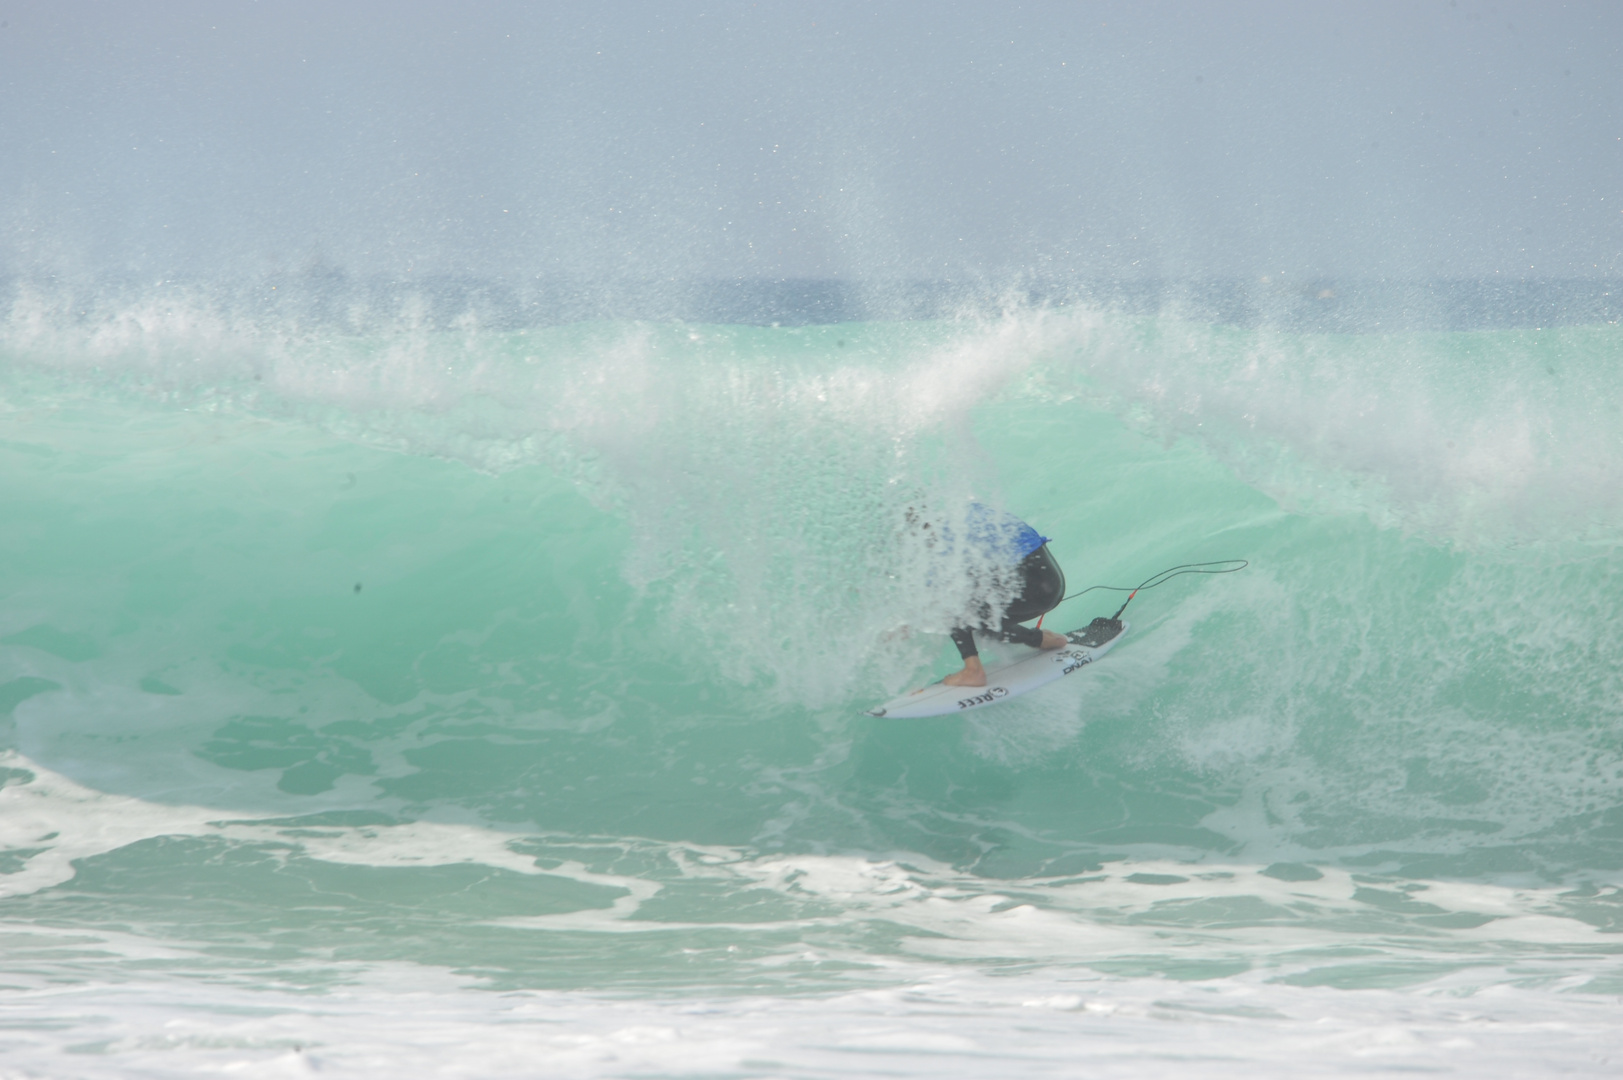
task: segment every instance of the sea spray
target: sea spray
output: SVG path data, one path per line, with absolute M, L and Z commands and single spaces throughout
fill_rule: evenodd
M 642 322 L 519 328 L 394 322 L 341 331 L 295 322 L 75 320 L 18 309 L 4 341 L 0 647 L 4 912 L 17 986 L 71 985 L 105 1004 L 111 980 L 183 990 L 206 980 L 246 1008 L 289 989 L 362 995 L 367 1016 L 391 1011 L 383 986 L 563 994 L 547 1005 L 594 1025 L 595 992 L 632 994 L 640 1021 L 672 1026 L 668 995 L 782 1001 L 953 990 L 1001 1017 L 1026 1008 L 992 992 L 996 979 L 1023 978 L 1020 1001 L 1078 1018 L 1164 999 L 1290 1017 L 1306 1006 L 1292 988 L 1365 989 L 1382 1024 L 1446 996 L 1516 1003 L 1495 1023 L 1588 1012 L 1615 989 L 1623 790 L 1611 434 L 1600 388 L 1611 329 L 1328 337 L 1051 309 L 936 322 L 767 327 Z M 1134 583 L 1175 562 L 1247 557 L 1245 574 L 1175 580 L 1134 600 L 1134 634 L 1104 661 L 1044 692 L 965 720 L 877 723 L 862 710 L 954 663 L 943 635 L 953 579 L 908 540 L 907 508 L 958 505 L 971 495 L 1016 512 L 1047 535 L 1073 586 Z M 79 1026 L 118 1062 L 149 1052 L 116 1024 Z M 1048 617 L 1075 626 L 1115 605 L 1092 593 Z M 294 1038 L 273 1024 L 229 1035 L 249 1041 Z M 1549 367 L 1590 392 L 1560 393 Z

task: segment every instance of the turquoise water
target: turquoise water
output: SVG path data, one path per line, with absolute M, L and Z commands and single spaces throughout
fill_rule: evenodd
M 1344 1072 L 1404 1066 L 1493 1075 L 1611 1071 L 1623 971 L 1623 700 L 1617 546 L 1623 537 L 1623 427 L 1615 371 L 1617 325 L 1443 333 L 1297 334 L 1066 309 L 936 321 L 776 327 L 604 322 L 543 329 L 298 328 L 155 304 L 76 323 L 21 299 L 0 345 L 0 936 L 0 978 L 18 1012 L 4 1042 L 25 1075 L 171 1075 L 232 1065 L 252 1074 L 496 1074 L 541 1063 L 558 1075 L 784 1076 L 1065 1074 L 1081 1060 L 1142 1075 Z M 1103 663 L 1034 695 L 965 718 L 883 722 L 862 710 L 951 668 L 952 587 L 936 584 L 897 524 L 908 506 L 974 497 L 1012 508 L 1048 535 L 1072 585 L 1131 585 L 1174 563 L 1244 557 L 1244 574 L 1175 580 L 1133 600 L 1133 633 Z M 1091 592 L 1048 618 L 1069 628 L 1114 609 L 1120 597 Z

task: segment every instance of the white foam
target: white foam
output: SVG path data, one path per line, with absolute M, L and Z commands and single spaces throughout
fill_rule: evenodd
M 292 965 L 340 978 L 339 988 L 299 996 L 256 985 L 254 972 L 207 968 L 212 985 L 152 976 L 152 965 L 199 954 L 192 943 L 115 930 L 0 924 L 19 946 L 4 976 L 8 1011 L 6 1076 L 116 1077 L 222 1072 L 248 1076 L 359 1075 L 469 1076 L 521 1071 L 555 1075 L 933 1076 L 1094 1075 L 1174 1076 L 1349 1075 L 1375 1068 L 1451 1068 L 1491 1078 L 1559 1068 L 1571 1075 L 1610 1075 L 1609 1057 L 1623 1052 L 1616 996 L 1582 993 L 1590 979 L 1617 977 L 1610 941 L 1562 888 L 1374 879 L 1327 867 L 1315 881 L 1280 881 L 1249 865 L 1134 858 L 1079 877 L 990 881 L 914 855 L 782 855 L 631 839 L 530 836 L 521 855 L 508 832 L 432 822 L 318 829 L 218 820 L 218 809 L 157 804 L 91 791 L 12 752 L 2 763 L 36 775 L 0 790 L 0 840 L 9 848 L 46 847 L 2 882 L 11 897 L 67 880 L 77 860 L 155 835 L 214 836 L 245 843 L 274 842 L 326 862 L 401 867 L 472 863 L 628 890 L 612 907 L 565 915 L 492 920 L 524 932 L 618 935 L 728 933 L 739 979 L 797 980 L 816 970 L 815 993 L 730 995 L 687 986 L 678 963 L 639 974 L 676 996 L 475 990 L 451 973 L 420 966 L 302 958 Z M 770 891 L 802 914 L 764 921 L 737 919 L 715 896 Z M 52 941 L 78 955 L 93 947 L 97 965 L 51 968 Z M 1177 980 L 1101 973 L 1199 968 L 1210 971 Z M 636 875 L 610 869 L 631 854 L 647 869 Z M 119 973 L 119 982 L 83 983 L 90 970 Z M 1489 921 L 1450 930 L 1454 914 Z M 646 903 L 662 894 L 661 916 Z
M 1087 315 L 1075 329 L 1075 366 L 1126 420 L 1168 438 L 1192 437 L 1254 484 L 1288 506 L 1318 512 L 1362 514 L 1381 527 L 1398 527 L 1466 547 L 1585 538 L 1615 543 L 1623 526 L 1623 447 L 1616 424 L 1574 387 L 1607 385 L 1609 371 L 1595 360 L 1616 348 L 1616 328 L 1571 328 L 1532 338 L 1519 333 L 1338 335 L 1245 331 L 1183 323 L 1173 318 L 1103 321 Z
M 1450 941 L 1474 951 L 1528 946 L 1546 949 L 1552 966 L 1582 959 L 1606 937 L 1567 903 L 1571 887 L 1360 881 L 1347 871 L 1324 867 L 1318 880 L 1285 882 L 1263 874 L 1255 864 L 1195 863 L 1140 857 L 1079 878 L 992 880 L 964 873 L 916 855 L 757 855 L 740 850 L 640 840 L 531 836 L 527 846 L 546 852 L 546 868 L 514 848 L 515 834 L 469 825 L 428 822 L 311 829 L 264 822 L 221 820 L 219 809 L 165 804 L 92 791 L 13 752 L 0 757 L 6 767 L 28 769 L 36 778 L 0 789 L 0 844 L 11 850 L 37 850 L 17 872 L 0 878 L 0 896 L 24 895 L 71 879 L 76 861 L 156 836 L 213 836 L 242 843 L 271 842 L 296 848 L 309 858 L 340 864 L 405 867 L 474 863 L 523 874 L 556 876 L 627 892 L 610 907 L 563 915 L 497 920 L 505 925 L 618 933 L 717 925 L 749 932 L 750 924 L 672 899 L 668 923 L 641 913 L 646 899 L 687 881 L 724 883 L 732 892 L 762 887 L 808 907 L 804 916 L 753 925 L 758 929 L 881 921 L 905 933 L 912 954 L 976 959 L 1016 957 L 1045 964 L 1084 965 L 1107 956 L 1149 956 L 1179 952 L 1301 972 L 1303 961 L 1280 961 L 1280 947 L 1311 949 L 1350 940 L 1370 948 L 1371 919 L 1380 929 L 1379 951 L 1391 958 L 1430 962 L 1459 954 Z M 604 868 L 583 852 L 604 845 L 642 849 L 669 873 L 633 875 Z M 1420 914 L 1478 916 L 1485 925 L 1453 929 L 1404 914 L 1402 900 L 1426 904 Z M 1255 901 L 1278 913 L 1270 918 L 1226 913 L 1224 900 Z
M 8 991 L 7 1059 L 0 1076 L 102 1078 L 220 1074 L 249 1077 L 352 1076 L 454 1077 L 524 1075 L 572 1078 L 663 1076 L 972 1078 L 1110 1076 L 1137 1078 L 1359 1076 L 1375 1071 L 1438 1071 L 1489 1078 L 1553 1075 L 1611 1077 L 1623 1047 L 1617 1004 L 1599 997 L 1508 988 L 1471 998 L 1381 991 L 1346 992 L 1235 981 L 1218 985 L 1094 978 L 1059 981 L 1023 975 L 995 978 L 964 972 L 929 972 L 896 987 L 807 996 L 624 998 L 553 992 L 491 994 L 457 989 L 407 966 L 393 966 L 343 990 L 310 996 L 153 982 Z
M 311 857 L 326 862 L 379 866 L 426 866 L 475 863 L 526 874 L 542 874 L 533 858 L 517 854 L 508 846 L 514 837 L 486 828 L 418 821 L 399 825 L 327 828 L 315 831 L 224 819 L 220 808 L 158 802 L 94 791 L 13 751 L 0 752 L 0 766 L 29 771 L 35 779 L 0 787 L 0 846 L 9 849 L 40 849 L 17 872 L 0 877 L 0 897 L 26 895 L 73 878 L 73 862 L 158 836 L 215 836 L 242 842 L 271 840 L 282 844 L 295 835 L 298 847 Z M 610 878 L 567 865 L 549 873 L 580 873 L 593 883 L 610 883 Z

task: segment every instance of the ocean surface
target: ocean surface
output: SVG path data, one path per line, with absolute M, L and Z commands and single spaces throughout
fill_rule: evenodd
M 273 281 L 228 301 L 176 286 L 84 295 L 12 282 L 0 341 L 0 1077 L 897 1077 L 1616 1076 L 1623 1065 L 1623 329 L 1605 289 L 1565 319 L 1537 298 L 1508 314 L 1487 288 L 1405 319 L 1331 313 L 1332 285 L 1235 307 L 1021 297 L 865 319 L 841 298 L 719 318 L 497 315 L 467 299 L 347 290 L 284 304 Z M 881 721 L 863 710 L 952 669 L 953 583 L 909 539 L 906 511 L 973 499 L 1012 510 L 1044 532 L 1075 589 L 1136 584 L 1172 564 L 1246 558 L 1243 573 L 1175 579 L 1133 600 L 1131 634 L 1103 661 L 1038 693 L 960 718 Z M 1094 592 L 1066 603 L 1045 625 L 1066 630 L 1113 610 L 1125 594 Z

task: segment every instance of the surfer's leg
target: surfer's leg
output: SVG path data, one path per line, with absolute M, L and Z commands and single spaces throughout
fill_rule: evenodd
M 1024 626 L 1010 619 L 1005 618 L 1001 630 L 989 634 L 997 639 L 1027 646 L 1032 648 L 1049 651 L 1065 646 L 1068 642 L 1064 636 L 1047 630 Z
M 1065 582 L 1063 573 L 1044 545 L 1023 559 L 1018 568 L 1021 582 L 1021 591 L 1004 612 L 1001 629 L 993 634 L 996 638 L 1042 650 L 1056 650 L 1068 644 L 1064 635 L 1020 624 L 1045 614 L 1057 606 L 1064 596 Z
M 1045 614 L 1058 606 L 1064 596 L 1065 580 L 1062 570 L 1044 545 L 1027 556 L 1017 567 L 1020 585 L 1019 593 L 1003 612 L 1004 622 L 1026 622 Z
M 985 686 L 986 676 L 972 632 L 969 628 L 960 627 L 951 630 L 951 636 L 964 661 L 964 666 L 962 670 L 946 677 L 942 681 L 945 685 L 968 686 Z
M 1021 592 L 1003 612 L 999 630 L 983 624 L 980 630 L 995 638 L 1045 651 L 1057 650 L 1069 643 L 1064 636 L 1050 631 L 1020 625 L 1050 611 L 1063 599 L 1065 586 L 1064 575 L 1045 544 L 1024 558 L 1017 568 L 1021 584 Z M 986 686 L 986 677 L 971 631 L 967 628 L 955 628 L 951 635 L 965 661 L 965 668 L 942 680 L 947 685 Z

